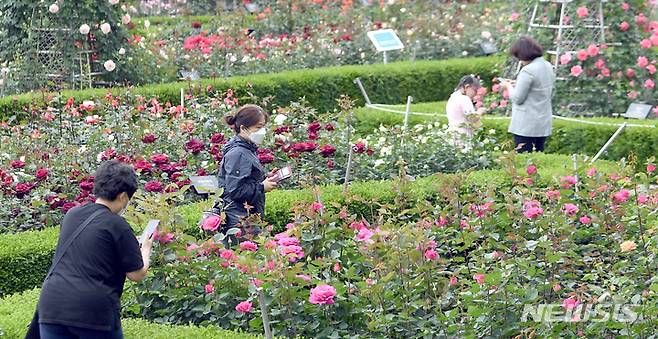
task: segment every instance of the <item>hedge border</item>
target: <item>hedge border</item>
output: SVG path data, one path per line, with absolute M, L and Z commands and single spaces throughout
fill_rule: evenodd
M 126 338 L 183 339 L 192 338 L 233 339 L 252 339 L 261 338 L 263 336 L 222 329 L 217 327 L 200 327 L 188 325 L 169 325 L 152 323 L 142 319 L 122 319 L 122 326 L 124 334 Z M 35 289 L 8 296 L 0 300 L 0 336 L 5 336 L 11 338 L 20 338 L 24 337 L 27 330 L 27 326 L 31 320 L 40 294 L 40 289 Z
M 583 124 L 563 120 L 553 119 L 553 133 L 546 143 L 546 153 L 565 154 L 565 155 L 578 154 L 594 156 L 618 128 L 614 126 Z M 586 121 L 599 122 L 622 123 L 654 125 L 656 128 L 627 127 L 617 140 L 610 146 L 604 159 L 619 160 L 633 153 L 642 161 L 658 154 L 658 120 L 632 120 L 608 118 L 578 118 Z M 401 124 L 403 120 L 402 114 L 386 112 L 364 107 L 355 110 L 355 116 L 358 122 L 357 127 L 359 133 L 366 135 L 370 133 L 381 124 L 387 126 Z M 436 116 L 411 115 L 409 121 L 411 125 L 436 121 L 447 123 L 445 115 L 445 102 L 437 102 L 412 105 L 411 110 L 423 112 L 437 112 Z M 483 120 L 483 129 L 487 131 L 492 129 L 496 132 L 492 136 L 503 142 L 512 140 L 511 134 L 507 132 L 509 120 L 503 119 L 488 119 L 486 115 Z M 434 110 L 427 109 L 434 106 Z
M 359 107 L 365 104 L 359 89 L 352 81 L 359 76 L 373 102 L 393 104 L 406 101 L 406 95 L 412 95 L 417 102 L 441 100 L 448 97 L 463 74 L 478 74 L 484 79 L 491 79 L 495 74 L 496 65 L 503 60 L 498 56 L 493 57 L 464 58 L 433 61 L 399 62 L 384 64 L 337 66 L 320 68 L 309 70 L 298 70 L 267 74 L 259 74 L 232 77 L 227 79 L 203 79 L 197 82 L 203 90 L 201 95 L 207 95 L 205 88 L 210 85 L 221 92 L 231 88 L 239 99 L 247 97 L 249 92 L 259 97 L 274 96 L 272 104 L 284 106 L 303 97 L 318 111 L 330 111 L 338 107 L 336 99 L 345 94 L 356 100 Z M 116 95 L 122 95 L 128 91 L 132 93 L 150 98 L 155 97 L 164 102 L 178 103 L 180 99 L 180 88 L 189 88 L 186 81 L 131 88 L 118 88 L 110 89 Z M 49 97 L 40 93 L 30 93 L 0 98 L 0 121 L 15 115 L 22 119 L 26 113 L 24 107 L 33 104 L 43 104 Z M 85 100 L 104 97 L 109 89 L 91 89 L 79 91 L 62 91 L 63 100 L 72 96 L 79 102 Z M 250 90 L 248 84 L 253 86 Z
M 40 286 L 53 257 L 59 232 L 57 227 L 45 230 L 25 232 L 9 235 L 0 236 L 0 295 L 7 295 Z M 268 193 L 265 213 L 267 222 L 280 226 L 285 225 L 290 220 L 292 207 L 299 201 L 309 202 L 314 200 L 310 190 L 304 190 L 276 191 Z M 517 155 L 517 167 L 523 167 L 530 160 L 537 164 L 542 178 L 537 184 L 545 185 L 553 181 L 553 177 L 573 173 L 571 158 L 565 155 L 543 154 Z M 368 203 L 374 201 L 393 201 L 397 194 L 390 189 L 394 182 L 390 181 L 353 182 L 348 196 L 359 196 L 364 203 L 353 202 L 350 207 L 355 212 L 366 215 L 370 209 Z M 471 185 L 485 187 L 509 185 L 511 180 L 501 168 L 469 172 L 464 189 Z M 437 174 L 432 176 L 421 178 L 411 183 L 410 188 L 411 197 L 416 198 L 427 197 L 436 193 L 437 184 L 458 180 L 460 174 Z M 321 190 L 323 202 L 327 206 L 332 202 L 344 203 L 347 197 L 342 194 L 342 185 L 324 186 Z M 205 202 L 180 207 L 181 214 L 188 220 L 198 220 Z M 601 172 L 612 172 L 618 169 L 617 165 L 603 160 L 596 165 Z

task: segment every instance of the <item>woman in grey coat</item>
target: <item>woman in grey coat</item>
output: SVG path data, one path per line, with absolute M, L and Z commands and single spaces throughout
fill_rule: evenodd
M 513 134 L 517 152 L 543 151 L 546 138 L 552 134 L 552 106 L 551 102 L 555 79 L 554 71 L 552 65 L 543 58 L 543 49 L 536 41 L 528 37 L 520 37 L 511 48 L 510 53 L 521 62 L 522 66 L 515 83 L 508 81 L 503 81 L 501 85 L 509 93 L 509 97 L 512 103 L 512 118 L 508 131 Z

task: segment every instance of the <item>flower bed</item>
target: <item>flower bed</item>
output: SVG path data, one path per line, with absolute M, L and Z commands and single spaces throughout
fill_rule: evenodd
M 598 151 L 614 133 L 617 127 L 613 126 L 596 125 L 553 119 L 553 135 L 547 139 L 546 152 L 564 154 L 583 154 L 594 156 Z M 639 158 L 641 163 L 658 154 L 658 120 L 644 120 L 601 118 L 577 118 L 589 122 L 600 122 L 616 124 L 624 123 L 650 125 L 656 126 L 656 128 L 648 128 L 628 127 L 610 147 L 604 157 L 611 160 L 618 160 L 629 157 L 632 153 Z M 355 111 L 355 116 L 358 121 L 358 133 L 366 134 L 382 125 L 391 126 L 402 123 L 403 114 L 384 112 L 369 108 L 360 108 Z M 413 104 L 410 111 L 436 113 L 436 116 L 410 115 L 409 124 L 425 124 L 438 121 L 446 124 L 445 109 L 445 102 Z M 493 137 L 502 142 L 511 140 L 511 135 L 507 131 L 510 121 L 496 117 L 489 120 L 490 116 L 484 115 L 482 132 L 487 133 L 494 129 Z M 391 107 L 396 110 L 404 111 L 404 106 Z
M 123 319 L 122 322 L 123 331 L 126 338 L 141 338 L 145 337 L 163 339 L 178 338 L 182 339 L 193 338 L 234 339 L 251 339 L 261 338 L 261 335 L 248 334 L 235 331 L 222 330 L 216 327 L 198 327 L 187 325 L 173 326 L 153 323 L 138 319 Z M 31 320 L 39 297 L 40 289 L 34 289 L 18 294 L 8 296 L 0 300 L 0 336 L 5 336 L 9 338 L 20 338 L 24 337 L 27 330 L 27 326 Z
M 0 157 L 0 180 L 3 184 L 0 194 L 0 232 L 26 231 L 59 224 L 62 214 L 77 205 L 93 201 L 93 172 L 102 160 L 114 159 L 133 165 L 146 193 L 175 192 L 189 185 L 191 175 L 214 175 L 222 158 L 222 147 L 233 134 L 221 121 L 224 116 L 235 110 L 238 101 L 231 90 L 208 99 L 189 97 L 185 108 L 138 96 L 117 97 L 109 93 L 100 101 L 77 102 L 73 99 L 39 108 L 32 107 L 33 122 L 25 125 L 0 125 L 0 135 L 4 150 Z M 268 137 L 258 152 L 261 163 L 271 168 L 293 165 L 294 176 L 281 187 L 286 188 L 302 187 L 306 185 L 343 183 L 350 149 L 354 152 L 350 176 L 352 181 L 386 179 L 398 174 L 397 157 L 402 157 L 409 163 L 408 174 L 415 176 L 425 176 L 439 172 L 452 172 L 473 168 L 485 168 L 491 161 L 490 150 L 495 141 L 475 142 L 468 152 L 460 152 L 449 134 L 437 126 L 422 131 L 416 130 L 407 133 L 407 142 L 403 147 L 395 132 L 382 131 L 369 136 L 370 140 L 357 138 L 347 121 L 353 104 L 343 97 L 340 111 L 322 114 L 302 103 L 270 111 L 272 116 Z M 30 149 L 25 148 L 26 139 L 30 144 Z
M 0 294 L 5 295 L 29 289 L 40 285 L 51 262 L 59 233 L 59 229 L 54 227 L 39 231 L 32 231 L 9 235 L 0 235 Z M 326 209 L 331 209 L 333 204 L 344 204 L 350 200 L 349 212 L 371 219 L 374 212 L 371 202 L 375 201 L 386 204 L 395 201 L 397 194 L 391 190 L 392 181 L 352 183 L 349 196 L 342 195 L 342 186 L 324 186 L 320 190 Z M 279 230 L 283 230 L 285 224 L 291 219 L 293 207 L 300 202 L 311 203 L 314 199 L 313 192 L 308 189 L 303 190 L 275 191 L 268 193 L 265 211 L 265 220 Z M 572 168 L 569 157 L 560 155 L 540 154 L 518 156 L 517 166 L 523 166 L 531 159 L 542 167 L 543 176 L 538 180 L 537 185 L 544 186 L 548 185 L 553 181 L 553 177 L 566 175 Z M 208 208 L 208 201 L 174 208 L 167 207 L 162 210 L 181 216 L 177 220 L 178 230 L 198 238 L 201 234 L 196 226 L 202 211 Z M 503 169 L 472 171 L 463 181 L 463 191 L 468 190 L 470 186 L 485 188 L 490 185 L 505 187 L 511 185 L 512 178 L 505 176 Z M 418 180 L 411 184 L 410 191 L 411 196 L 420 199 L 427 197 L 435 192 L 434 188 L 438 183 L 459 181 L 462 174 L 440 174 Z M 607 173 L 618 172 L 618 167 L 604 161 L 597 165 L 600 171 Z M 134 226 L 140 232 L 145 220 L 133 219 Z M 172 218 L 172 215 L 164 215 L 165 218 Z M 156 215 L 146 215 L 148 219 Z M 359 197 L 351 200 L 350 196 Z M 130 214 L 135 212 L 131 209 Z
M 655 334 L 658 294 L 656 258 L 658 246 L 658 189 L 649 187 L 658 179 L 654 163 L 637 174 L 632 167 L 624 167 L 618 173 L 606 174 L 592 165 L 549 180 L 545 186 L 536 183 L 547 175 L 543 165 L 529 161 L 524 170 L 518 170 L 509 157 L 500 160 L 511 165 L 499 174 L 511 182 L 510 186 L 491 184 L 472 186 L 461 180 L 445 181 L 425 186 L 426 196 L 411 196 L 409 183 L 400 180 L 389 186 L 394 201 L 367 201 L 373 212 L 368 216 L 351 211 L 351 199 L 343 203 L 313 201 L 299 204 L 285 231 L 243 242 L 233 250 L 222 249 L 220 233 L 197 239 L 178 233 L 159 242 L 152 263 L 152 276 L 132 289 L 142 317 L 162 319 L 178 323 L 218 324 L 226 328 L 260 331 L 259 294 L 264 294 L 275 335 L 314 337 L 358 335 L 393 337 L 408 335 L 476 336 L 508 337 L 532 332 L 540 336 L 609 336 Z M 547 327 L 532 308 L 542 304 L 557 305 L 552 314 L 562 323 Z M 174 231 L 165 220 L 163 232 Z M 615 307 L 627 307 L 625 312 L 615 311 Z

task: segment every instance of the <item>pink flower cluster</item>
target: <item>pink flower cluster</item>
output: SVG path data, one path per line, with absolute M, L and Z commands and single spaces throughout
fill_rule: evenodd
M 326 305 L 334 304 L 334 298 L 336 295 L 336 289 L 329 285 L 323 284 L 317 286 L 310 291 L 309 301 L 311 304 L 322 305 L 328 304 Z

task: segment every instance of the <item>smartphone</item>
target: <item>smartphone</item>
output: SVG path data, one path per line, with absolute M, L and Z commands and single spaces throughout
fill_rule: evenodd
M 149 220 L 149 221 L 141 237 L 139 242 L 142 243 L 147 239 L 152 236 L 153 232 L 154 233 L 158 226 L 160 222 L 160 220 Z
M 292 170 L 290 166 L 285 166 L 276 172 L 278 182 L 279 181 L 290 178 L 292 175 Z

